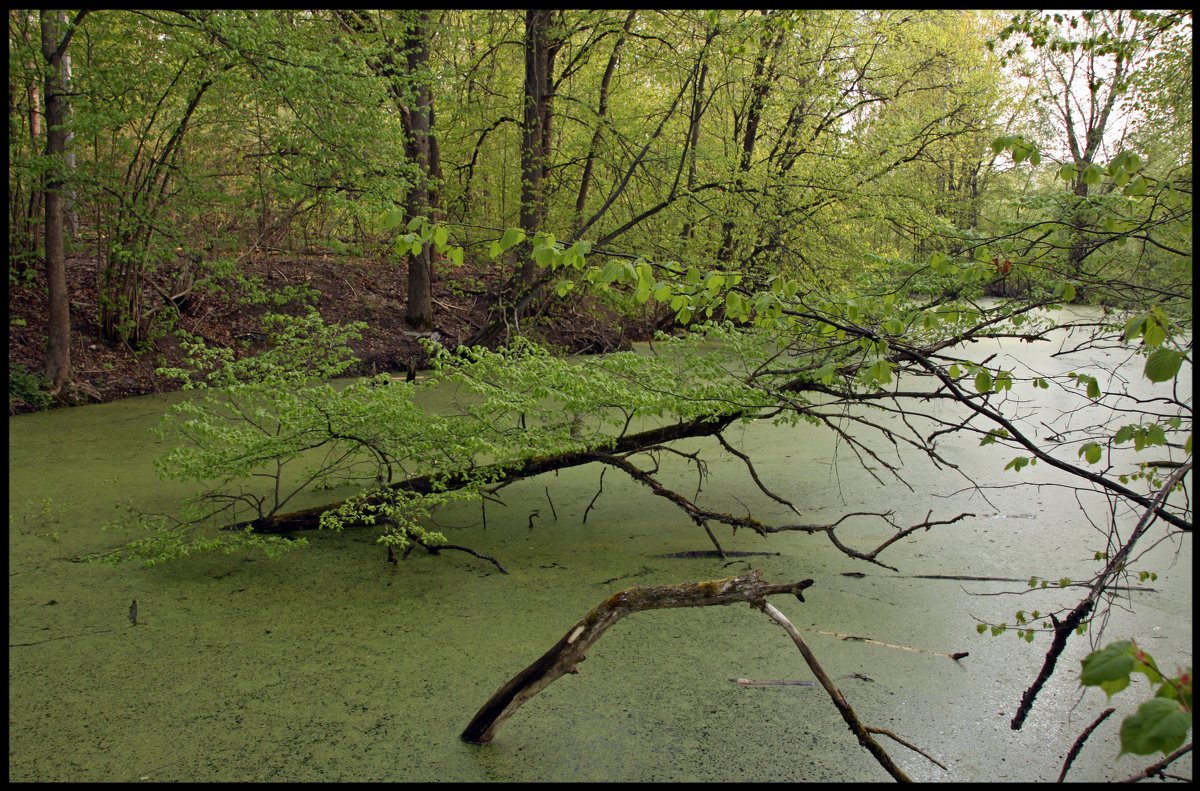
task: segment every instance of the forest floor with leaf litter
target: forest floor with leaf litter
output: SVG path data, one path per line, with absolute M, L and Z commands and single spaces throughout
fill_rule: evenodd
M 132 396 L 178 389 L 178 383 L 155 374 L 157 367 L 179 365 L 184 355 L 176 330 L 182 329 L 202 337 L 209 343 L 251 351 L 261 347 L 263 338 L 258 320 L 269 306 L 244 302 L 257 289 L 261 294 L 314 292 L 316 306 L 327 323 L 367 322 L 362 339 L 351 344 L 360 362 L 350 373 L 354 375 L 406 371 L 410 364 L 420 368 L 427 362 L 418 340 L 423 336 L 405 324 L 407 270 L 404 264 L 313 255 L 303 257 L 257 257 L 239 264 L 238 275 L 214 281 L 218 288 L 194 289 L 177 309 L 163 297 L 173 290 L 166 278 L 152 274 L 153 284 L 144 290 L 145 309 L 155 311 L 146 339 L 134 343 L 108 342 L 100 334 L 95 258 L 74 256 L 67 261 L 72 331 L 71 362 L 74 375 L 91 400 L 105 402 Z M 653 313 L 633 318 L 617 314 L 593 299 L 556 300 L 548 311 L 525 322 L 521 328 L 543 342 L 570 353 L 612 352 L 649 337 L 653 330 Z M 468 266 L 438 273 L 434 286 L 434 328 L 442 342 L 453 349 L 486 323 L 502 274 Z M 9 276 L 9 371 L 41 372 L 43 365 L 49 309 L 43 269 Z M 34 407 L 18 396 L 10 399 L 10 412 L 30 411 Z M 295 299 L 273 310 L 300 312 L 302 303 Z M 259 282 L 261 290 L 246 285 L 246 280 Z

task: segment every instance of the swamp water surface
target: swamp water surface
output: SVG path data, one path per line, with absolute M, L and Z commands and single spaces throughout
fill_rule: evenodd
M 985 486 L 1014 482 L 1004 456 L 970 438 L 948 439 L 941 447 L 962 462 L 961 473 L 936 469 L 916 453 L 901 456 L 912 491 L 892 479 L 878 484 L 824 428 L 751 424 L 729 434 L 750 452 L 765 483 L 799 504 L 805 523 L 825 524 L 848 512 L 894 510 L 901 525 L 973 512 L 977 517 L 910 535 L 880 556 L 899 573 L 844 557 L 821 535 L 715 532 L 726 551 L 778 553 L 729 559 L 666 557 L 672 553 L 712 549 L 705 534 L 675 508 L 637 484 L 609 473 L 585 525 L 580 520 L 599 488 L 599 468 L 578 468 L 514 484 L 503 491 L 506 507 L 488 506 L 485 528 L 478 505 L 447 508 L 436 519 L 451 541 L 497 557 L 511 574 L 459 552 L 422 553 L 391 566 L 371 530 L 308 534 L 311 546 L 271 561 L 260 556 L 195 556 L 154 569 L 72 562 L 67 558 L 111 549 L 124 539 L 98 529 L 131 500 L 147 510 L 169 510 L 190 488 L 155 478 L 152 461 L 166 448 L 148 432 L 179 393 L 10 418 L 9 778 L 18 781 L 680 781 L 857 781 L 889 778 L 855 740 L 820 687 L 735 685 L 730 679 L 812 679 L 790 639 L 764 615 L 744 605 L 644 612 L 628 617 L 604 635 L 577 674 L 558 680 L 516 712 L 487 747 L 464 744 L 458 734 L 493 691 L 549 648 L 587 611 L 623 587 L 721 578 L 757 567 L 770 583 L 814 578 L 804 603 L 780 597 L 774 602 L 799 628 L 864 723 L 892 730 L 939 759 L 946 770 L 883 738 L 887 750 L 914 779 L 929 781 L 1053 781 L 1073 740 L 1108 704 L 1127 714 L 1149 693 L 1143 681 L 1111 700 L 1077 685 L 1078 662 L 1090 650 L 1086 637 L 1073 640 L 1020 732 L 1008 727 L 1022 693 L 1038 673 L 1049 638 L 977 635 L 976 619 L 1012 623 L 1014 610 L 1074 605 L 1074 592 L 1018 595 L 1025 583 L 923 579 L 914 575 L 1087 578 L 1103 539 L 1081 514 L 1072 491 L 1057 486 L 965 492 L 968 478 Z M 1191 543 L 1162 542 L 1137 565 L 1157 572 L 1156 592 L 1135 592 L 1111 616 L 1102 642 L 1135 637 L 1166 667 L 1191 663 Z M 737 460 L 708 439 L 676 443 L 684 451 L 702 449 L 711 466 L 700 504 L 737 511 L 735 496 L 766 522 L 795 522 L 796 517 L 758 493 Z M 1118 780 L 1154 759 L 1118 755 L 1117 716 L 1098 728 L 1074 763 L 1069 780 Z M 1074 369 L 1045 345 L 1001 346 L 1001 367 L 1021 361 L 1044 374 Z M 876 522 L 861 519 L 838 530 L 843 541 L 868 551 L 891 535 Z M 819 629 L 938 652 L 970 652 L 962 661 L 819 634 Z M 694 493 L 696 471 L 668 455 L 662 461 L 667 479 Z M 127 610 L 136 598 L 140 623 L 131 627 Z M 299 506 L 340 498 L 326 492 Z M 1174 771 L 1190 776 L 1190 755 Z

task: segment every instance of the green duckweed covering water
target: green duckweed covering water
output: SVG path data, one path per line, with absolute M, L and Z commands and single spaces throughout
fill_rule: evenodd
M 308 535 L 312 546 L 272 561 L 258 556 L 195 556 L 154 569 L 73 562 L 69 558 L 115 548 L 123 536 L 98 530 L 131 499 L 147 510 L 172 508 L 190 490 L 154 477 L 152 462 L 164 449 L 149 432 L 175 394 L 10 418 L 10 770 L 10 781 L 578 781 L 582 780 L 815 781 L 887 780 L 887 776 L 857 744 L 819 687 L 737 687 L 730 678 L 811 679 L 786 634 L 746 605 L 640 613 L 623 620 L 597 644 L 579 674 L 559 680 L 519 710 L 487 747 L 464 745 L 457 735 L 494 690 L 547 649 L 584 613 L 621 587 L 717 578 L 759 567 L 770 582 L 814 578 L 805 602 L 775 602 L 799 627 L 863 720 L 909 738 L 948 766 L 946 772 L 890 742 L 887 749 L 915 779 L 932 781 L 1053 780 L 1074 738 L 1108 702 L 1094 689 L 1081 697 L 1074 672 L 1089 646 L 1075 640 L 1022 732 L 1007 727 L 1022 692 L 1038 671 L 1045 643 L 976 635 L 975 618 L 1002 622 L 1024 603 L 1012 596 L 972 596 L 1022 588 L 1020 584 L 917 579 L 916 574 L 1011 576 L 1086 574 L 1089 531 L 1070 496 L 1052 488 L 996 491 L 987 502 L 955 493 L 965 482 L 914 457 L 903 460 L 915 493 L 894 482 L 882 487 L 845 458 L 835 468 L 832 438 L 815 427 L 748 426 L 740 436 L 769 484 L 795 499 L 808 522 L 831 521 L 845 511 L 894 509 L 901 521 L 973 510 L 979 517 L 904 539 L 885 558 L 900 574 L 845 558 L 822 536 L 717 533 L 727 550 L 780 553 L 733 560 L 662 557 L 670 553 L 711 548 L 701 529 L 647 490 L 610 473 L 585 525 L 580 520 L 598 488 L 599 468 L 579 468 L 509 486 L 503 507 L 488 505 L 486 529 L 478 505 L 454 507 L 436 516 L 450 541 L 498 557 L 511 574 L 457 551 L 431 556 L 419 551 L 394 566 L 368 530 Z M 1191 662 L 1191 548 L 1163 544 L 1142 563 L 1159 571 L 1158 594 L 1133 594 L 1134 616 L 1114 609 L 1107 636 L 1139 638 L 1163 664 Z M 715 441 L 697 441 L 712 461 L 703 501 L 728 507 L 733 493 L 767 521 L 796 521 L 758 493 Z M 1071 779 L 1112 779 L 1135 771 L 1149 761 L 1117 755 L 1115 727 L 1098 730 L 1075 763 Z M 970 651 L 964 661 L 840 640 L 811 630 L 847 633 L 935 651 Z M 963 470 L 978 480 L 1009 481 L 992 455 L 980 455 Z M 871 549 L 889 534 L 865 521 L 842 538 Z M 662 459 L 689 492 L 696 477 L 680 460 Z M 1138 702 L 1127 692 L 1111 701 L 1123 714 Z M 127 610 L 136 598 L 140 624 L 131 626 Z

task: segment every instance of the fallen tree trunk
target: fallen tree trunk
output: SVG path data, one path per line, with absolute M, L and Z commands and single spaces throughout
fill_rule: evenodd
M 624 454 L 680 439 L 714 435 L 726 428 L 741 415 L 735 414 L 695 419 L 620 437 L 610 446 L 593 448 L 551 456 L 536 456 L 522 461 L 501 463 L 447 475 L 428 475 L 409 478 L 387 487 L 392 490 L 424 494 L 437 490 L 453 490 L 476 484 L 483 479 L 492 485 L 501 485 L 540 474 L 603 460 L 617 454 Z M 241 530 L 249 527 L 255 532 L 269 534 L 317 528 L 321 515 L 340 506 L 341 501 L 287 513 L 271 515 L 229 525 L 224 529 Z
M 771 585 L 762 581 L 760 572 L 755 570 L 743 575 L 719 580 L 648 587 L 636 586 L 615 593 L 591 611 L 575 625 L 546 653 L 502 686 L 482 707 L 461 734 L 462 740 L 474 744 L 486 744 L 492 740 L 500 726 L 525 702 L 564 674 L 577 672 L 577 665 L 586 659 L 586 653 L 608 628 L 627 615 L 643 610 L 667 608 L 709 606 L 748 602 L 762 607 L 768 595 L 788 593 L 803 601 L 802 592 L 814 583 L 811 579 L 789 584 Z
M 802 592 L 814 583 L 811 579 L 789 584 L 773 585 L 762 582 L 760 570 L 752 570 L 746 574 L 719 580 L 648 587 L 635 586 L 612 595 L 577 622 L 552 648 L 502 686 L 480 709 L 461 734 L 461 740 L 481 746 L 490 742 L 501 725 L 523 704 L 555 680 L 568 673 L 578 673 L 577 665 L 587 658 L 587 652 L 609 627 L 625 616 L 642 610 L 720 605 L 747 602 L 765 613 L 789 634 L 818 682 L 760 682 L 738 679 L 738 683 L 761 684 L 817 683 L 825 689 L 844 720 L 863 746 L 895 780 L 910 783 L 910 779 L 871 735 L 876 733 L 886 735 L 945 769 L 943 765 L 915 746 L 888 730 L 868 726 L 863 723 L 823 669 L 795 626 L 766 599 L 772 594 L 789 593 L 804 601 Z

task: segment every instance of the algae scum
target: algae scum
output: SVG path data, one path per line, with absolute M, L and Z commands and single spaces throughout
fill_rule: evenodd
M 775 553 L 723 560 L 669 555 L 712 548 L 703 532 L 675 508 L 637 484 L 609 474 L 585 525 L 580 520 L 598 490 L 599 468 L 577 468 L 506 487 L 503 506 L 488 506 L 486 528 L 477 504 L 445 509 L 435 519 L 450 541 L 498 557 L 511 574 L 462 553 L 417 553 L 393 566 L 369 529 L 309 534 L 310 547 L 271 561 L 260 556 L 195 556 L 157 568 L 72 562 L 70 558 L 111 549 L 125 537 L 98 529 L 131 500 L 146 510 L 169 510 L 189 489 L 156 479 L 152 461 L 166 449 L 148 431 L 178 394 L 10 418 L 10 737 L 10 781 L 574 781 L 578 780 L 821 781 L 887 780 L 887 775 L 857 743 L 820 687 L 735 685 L 734 678 L 810 680 L 812 676 L 782 629 L 745 605 L 645 612 L 624 619 L 598 642 L 577 675 L 558 680 L 520 709 L 487 747 L 467 746 L 457 736 L 495 689 L 549 648 L 583 614 L 622 587 L 720 578 L 758 567 L 771 583 L 814 578 L 804 602 L 774 601 L 795 623 L 864 722 L 908 738 L 947 766 L 946 771 L 884 739 L 887 750 L 915 780 L 1054 780 L 1075 737 L 1109 704 L 1123 716 L 1147 695 L 1144 682 L 1107 702 L 1097 689 L 1081 693 L 1075 675 L 1088 641 L 1075 639 L 1021 732 L 1008 727 L 1021 694 L 1039 670 L 1047 641 L 977 635 L 976 620 L 1011 621 L 1015 609 L 1074 604 L 1075 594 L 979 595 L 1022 590 L 1023 583 L 953 581 L 915 575 L 1087 577 L 1097 536 L 1067 489 L 997 489 L 984 500 L 963 490 L 966 480 L 912 455 L 902 458 L 912 488 L 874 482 L 821 428 L 748 425 L 737 435 L 768 485 L 802 505 L 805 523 L 824 524 L 847 512 L 893 509 L 902 525 L 969 511 L 977 517 L 909 536 L 883 555 L 899 574 L 842 556 L 823 535 L 716 533 L 727 551 Z M 1110 618 L 1104 641 L 1136 637 L 1164 665 L 1191 664 L 1191 545 L 1162 542 L 1138 564 L 1157 571 L 1156 592 L 1134 592 Z M 735 495 L 765 521 L 797 521 L 753 488 L 739 462 L 710 439 L 677 443 L 704 452 L 711 465 L 701 502 L 736 509 Z M 1154 760 L 1118 754 L 1114 717 L 1088 741 L 1068 778 L 1099 780 L 1124 777 Z M 960 440 L 964 474 L 981 483 L 1012 483 L 1001 459 Z M 843 540 L 868 551 L 890 534 L 866 520 L 839 533 Z M 965 660 L 845 640 L 821 632 L 849 634 L 933 652 L 970 651 Z M 681 459 L 663 458 L 668 480 L 694 492 L 696 474 Z M 1174 769 L 1190 775 L 1190 756 Z

